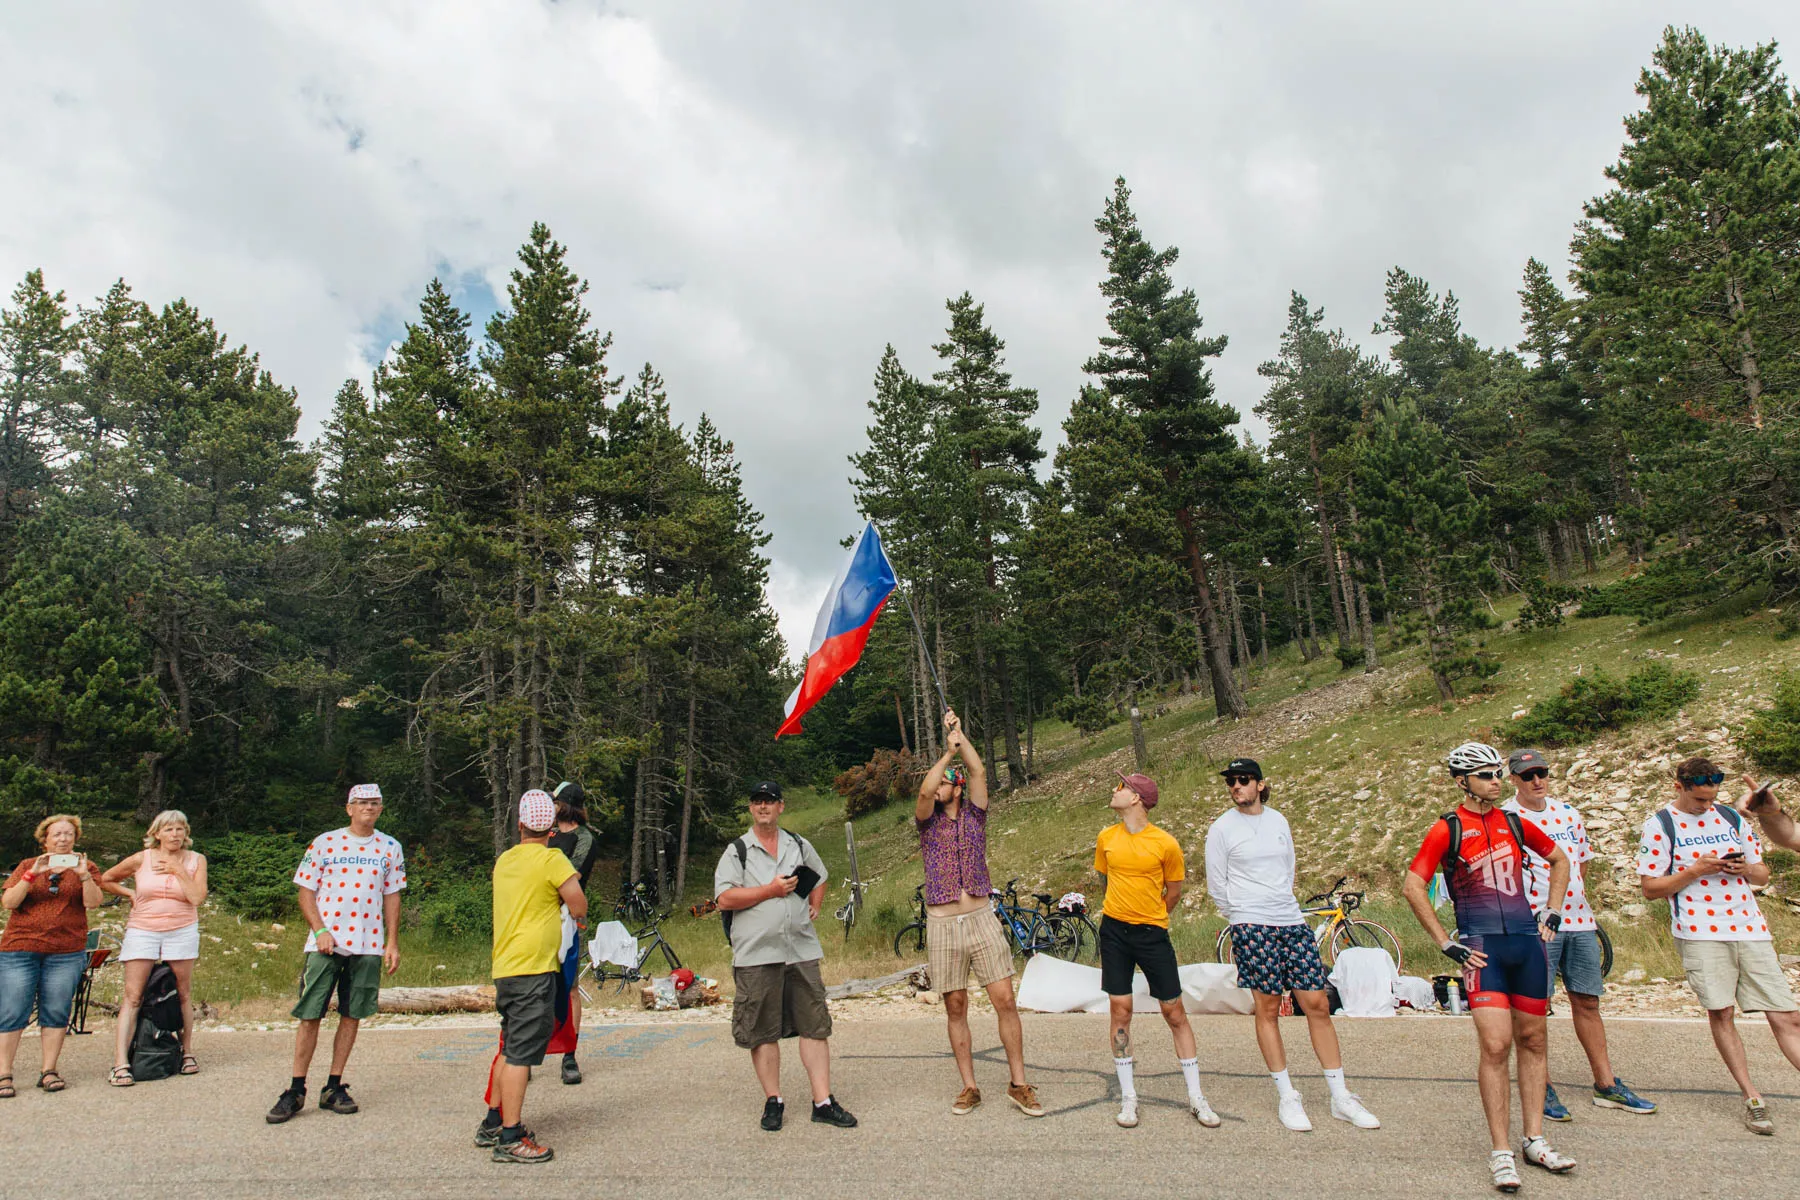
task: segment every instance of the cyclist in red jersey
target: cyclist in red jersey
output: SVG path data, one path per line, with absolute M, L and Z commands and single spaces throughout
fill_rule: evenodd
M 1448 769 L 1464 795 L 1458 808 L 1433 824 L 1405 879 L 1405 896 L 1420 924 L 1447 956 L 1460 965 L 1480 1046 L 1478 1081 L 1492 1141 L 1490 1169 L 1495 1187 L 1509 1193 L 1522 1186 L 1509 1142 L 1509 1058 L 1516 1045 L 1525 1160 L 1559 1175 L 1577 1164 L 1550 1147 L 1543 1135 L 1544 1091 L 1548 1081 L 1545 1019 L 1551 987 L 1544 944 L 1555 936 L 1570 875 L 1568 856 L 1541 829 L 1497 808 L 1506 771 L 1501 755 L 1489 745 L 1471 742 L 1458 747 L 1448 755 Z M 1524 852 L 1527 847 L 1550 864 L 1550 897 L 1544 912 L 1534 917 L 1523 883 Z M 1458 931 L 1454 940 L 1446 933 L 1428 896 L 1428 881 L 1442 867 L 1455 909 Z

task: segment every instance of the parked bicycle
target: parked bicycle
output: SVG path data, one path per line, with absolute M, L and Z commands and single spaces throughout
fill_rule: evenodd
M 897 933 L 893 943 L 896 956 L 900 958 L 915 957 L 924 953 L 926 945 L 926 908 L 922 884 L 915 888 L 914 896 L 915 918 Z
M 628 926 L 649 924 L 657 918 L 655 894 L 650 883 L 642 880 L 635 883 L 622 879 L 619 898 L 614 907 L 614 915 Z
M 1327 892 L 1311 897 L 1302 906 L 1303 916 L 1325 918 L 1314 927 L 1316 943 L 1323 961 L 1330 967 L 1342 950 L 1352 948 L 1378 948 L 1386 950 L 1392 958 L 1397 971 L 1402 967 L 1402 953 L 1400 943 L 1392 931 L 1377 922 L 1352 915 L 1362 904 L 1365 892 L 1339 892 L 1348 877 L 1341 877 Z M 1226 965 L 1233 961 L 1228 927 L 1220 932 L 1215 948 L 1215 960 Z
M 853 823 L 848 821 L 845 826 L 849 868 L 849 896 L 845 904 L 836 909 L 835 917 L 844 924 L 845 936 L 847 941 L 862 906 L 867 887 L 860 878 L 854 834 Z
M 638 956 L 634 965 L 624 966 L 609 962 L 588 962 L 585 968 L 598 985 L 616 981 L 622 992 L 628 983 L 643 981 L 647 977 L 645 969 L 652 955 L 661 951 L 669 972 L 682 968 L 680 958 L 659 927 L 670 914 L 666 913 L 652 913 L 649 922 L 635 933 L 638 943 Z
M 1071 892 L 1053 900 L 1049 894 L 1034 893 L 1033 898 L 1050 929 L 1053 944 L 1051 952 L 1054 957 L 1078 963 L 1085 957 L 1098 960 L 1098 929 L 1088 915 L 1085 896 Z
M 1027 959 L 1038 953 L 1053 951 L 1056 945 L 1049 923 L 1044 914 L 1035 908 L 1027 908 L 1017 902 L 1016 878 L 1007 883 L 1005 888 L 991 891 L 990 898 L 1015 956 L 1023 955 Z

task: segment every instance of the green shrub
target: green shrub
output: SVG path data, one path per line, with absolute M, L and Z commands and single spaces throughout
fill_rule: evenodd
M 1563 607 L 1577 599 L 1577 591 L 1570 586 L 1550 582 L 1535 576 L 1525 580 L 1524 589 L 1527 599 L 1518 617 L 1518 628 L 1522 630 L 1560 627 L 1564 619 Z
M 207 855 L 209 894 L 230 912 L 255 919 L 273 919 L 297 912 L 294 874 L 306 849 L 291 833 L 235 833 L 207 840 L 200 848 Z
M 1620 680 L 1598 669 L 1569 681 L 1556 696 L 1540 702 L 1505 733 L 1510 745 L 1563 746 L 1585 742 L 1604 731 L 1645 720 L 1667 717 L 1700 693 L 1700 680 L 1691 672 L 1676 672 L 1663 663 L 1651 663 Z
M 1763 770 L 1783 774 L 1800 773 L 1800 675 L 1788 670 L 1777 677 L 1772 708 L 1759 711 L 1749 718 L 1738 738 L 1738 744 L 1752 763 Z
M 1053 706 L 1054 713 L 1084 734 L 1092 734 L 1116 722 L 1118 718 L 1114 705 L 1097 691 L 1091 689 L 1084 696 L 1064 695 Z
M 1718 592 L 1718 584 L 1691 554 L 1676 554 L 1653 560 L 1641 573 L 1602 586 L 1582 588 L 1579 594 L 1580 607 L 1576 615 L 1583 618 L 1613 615 L 1636 616 L 1645 620 L 1654 620 L 1696 608 Z
M 421 928 L 436 936 L 449 939 L 491 938 L 493 901 L 491 879 L 482 877 L 465 877 L 437 881 L 413 906 L 413 920 Z
M 1362 666 L 1365 660 L 1364 650 L 1360 644 L 1344 644 L 1340 643 L 1334 647 L 1334 653 L 1342 670 L 1349 670 Z

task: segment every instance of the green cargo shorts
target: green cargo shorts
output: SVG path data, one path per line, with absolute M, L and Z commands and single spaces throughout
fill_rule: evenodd
M 308 952 L 300 982 L 299 1001 L 290 1014 L 300 1020 L 321 1020 L 328 1010 L 334 990 L 339 996 L 338 1010 L 341 1017 L 358 1020 L 373 1016 L 377 1011 L 383 959 L 381 955 L 343 955 Z

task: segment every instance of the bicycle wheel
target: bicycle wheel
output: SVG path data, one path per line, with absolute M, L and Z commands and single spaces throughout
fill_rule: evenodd
M 1614 949 L 1611 939 L 1604 929 L 1596 925 L 1601 955 L 1601 972 L 1603 978 L 1609 976 L 1614 962 Z
M 1028 958 L 1036 953 L 1045 952 L 1054 953 L 1056 938 L 1046 918 L 1037 912 L 1022 913 L 1025 923 L 1025 954 Z
M 915 957 L 925 952 L 926 926 L 921 922 L 914 922 L 901 929 L 896 935 L 894 941 L 894 950 L 897 958 Z
M 1232 946 L 1229 934 L 1229 925 L 1220 931 L 1215 946 L 1215 962 L 1229 965 L 1234 962 Z
M 1328 964 L 1334 964 L 1338 953 L 1347 948 L 1377 948 L 1386 950 L 1393 959 L 1397 973 L 1402 966 L 1402 950 L 1397 938 L 1387 927 L 1375 922 L 1358 918 L 1353 918 L 1340 923 L 1332 937 Z
M 1072 962 L 1079 961 L 1082 945 L 1082 931 L 1076 920 L 1069 915 L 1056 915 L 1044 918 L 1049 930 L 1051 943 L 1047 950 L 1053 957 Z

